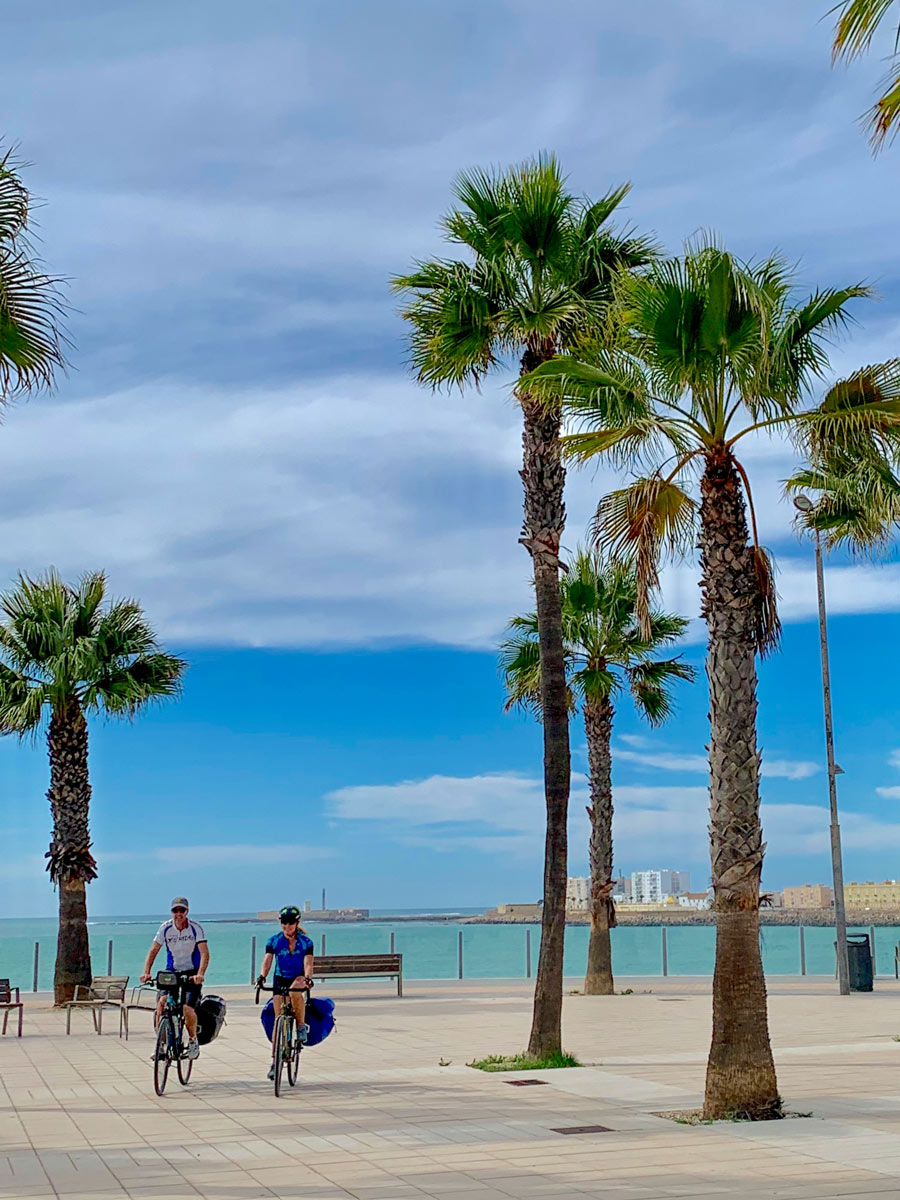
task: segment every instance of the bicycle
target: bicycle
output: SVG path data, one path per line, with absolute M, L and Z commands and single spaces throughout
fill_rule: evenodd
M 171 1063 L 175 1060 L 179 1082 L 183 1085 L 188 1085 L 194 1061 L 187 1054 L 189 1040 L 184 1019 L 184 988 L 195 972 L 159 971 L 156 977 L 157 988 L 166 993 L 166 1002 L 157 1028 L 156 1051 L 154 1058 L 154 1084 L 156 1095 L 163 1096 Z
M 272 1035 L 274 1075 L 274 1095 L 280 1098 L 282 1072 L 286 1067 L 289 1086 L 294 1087 L 299 1073 L 299 1062 L 303 1044 L 297 1035 L 296 1020 L 292 1003 L 286 1002 L 282 1005 L 282 1011 L 276 1019 Z M 310 979 L 306 988 L 296 988 L 274 985 L 270 987 L 258 982 L 256 986 L 256 1003 L 259 1004 L 260 991 L 267 991 L 283 997 L 288 1002 L 289 992 L 304 992 L 308 1002 L 312 983 Z

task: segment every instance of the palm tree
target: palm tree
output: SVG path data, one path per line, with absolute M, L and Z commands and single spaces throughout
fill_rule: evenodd
M 867 292 L 862 286 L 820 291 L 799 303 L 790 270 L 777 256 L 757 264 L 743 264 L 708 239 L 687 247 L 684 257 L 654 265 L 646 274 L 620 277 L 608 335 L 538 368 L 523 383 L 534 393 L 549 395 L 581 427 L 564 440 L 567 454 L 583 462 L 602 455 L 646 473 L 601 501 L 594 525 L 595 541 L 615 556 L 632 558 L 638 574 L 637 612 L 643 629 L 649 626 L 649 592 L 656 584 L 661 556 L 688 554 L 695 542 L 700 553 L 702 610 L 708 629 L 707 671 L 710 700 L 710 850 L 717 922 L 716 963 L 713 984 L 713 1030 L 703 1110 L 710 1119 L 732 1112 L 758 1119 L 780 1114 L 781 1106 L 768 1033 L 766 995 L 758 937 L 759 887 L 764 851 L 759 813 L 759 754 L 756 735 L 756 656 L 775 648 L 779 632 L 771 561 L 759 541 L 747 470 L 736 455 L 742 440 L 763 430 L 784 430 L 808 446 L 849 447 L 858 430 L 877 425 L 890 440 L 900 433 L 900 402 L 876 389 L 864 401 L 803 410 L 803 393 L 826 368 L 825 337 L 845 321 L 848 301 Z
M 62 322 L 65 309 L 58 290 L 58 282 L 44 273 L 34 258 L 28 238 L 31 198 L 20 177 L 20 165 L 10 149 L 0 155 L 0 407 L 16 395 L 35 391 L 52 384 L 56 370 L 64 367 Z
M 543 156 L 504 172 L 473 171 L 459 176 L 454 187 L 458 206 L 441 221 L 446 239 L 465 250 L 467 258 L 418 262 L 411 273 L 393 279 L 394 290 L 411 295 L 402 314 L 409 321 L 412 362 L 420 381 L 434 387 L 476 384 L 492 369 L 505 366 L 511 356 L 518 356 L 524 374 L 568 347 L 602 315 L 614 271 L 646 264 L 654 252 L 648 240 L 616 232 L 607 222 L 629 190 L 622 186 L 594 203 L 570 195 L 555 158 Z M 521 542 L 531 553 L 540 637 L 545 793 L 547 813 L 542 930 L 529 1053 L 539 1058 L 560 1051 L 567 860 L 566 832 L 570 770 L 567 700 L 559 589 L 559 547 L 565 521 L 564 470 L 560 453 L 558 410 L 534 400 L 520 384 L 515 394 L 524 416 L 523 449 L 524 522 Z
M 896 0 L 843 0 L 832 10 L 840 13 L 835 26 L 831 61 L 843 60 L 849 62 L 867 52 L 879 27 L 893 11 L 898 20 L 898 28 L 895 35 L 891 65 L 882 86 L 882 93 L 868 114 L 872 145 L 878 151 L 889 136 L 895 133 L 900 122 L 900 12 L 896 5 Z
M 47 867 L 52 881 L 59 889 L 59 930 L 54 986 L 56 1004 L 71 999 L 76 985 L 90 982 L 91 970 L 87 928 L 86 884 L 98 874 L 89 832 L 88 716 L 93 713 L 131 717 L 151 701 L 177 695 L 186 662 L 163 651 L 141 608 L 134 600 L 107 600 L 105 575 L 101 572 L 86 573 L 76 585 L 67 585 L 54 569 L 35 579 L 20 574 L 16 586 L 0 598 L 0 733 L 36 736 L 46 720 L 50 770 L 49 800 L 53 824 Z
M 896 448 L 891 437 L 876 424 L 858 429 L 851 442 L 836 446 L 813 444 L 809 447 L 808 460 L 785 484 L 787 493 L 812 492 L 818 496 L 813 508 L 796 516 L 796 523 L 802 530 L 817 531 L 822 537 L 827 551 L 844 545 L 854 553 L 869 555 L 887 548 L 900 521 L 900 486 Z M 900 400 L 900 358 L 869 366 L 830 386 L 823 402 L 822 408 L 858 407 L 875 398 Z
M 652 611 L 648 637 L 642 632 L 636 618 L 637 577 L 630 565 L 604 562 L 596 552 L 579 551 L 560 581 L 564 643 L 572 703 L 581 707 L 585 729 L 589 772 L 591 833 L 589 847 L 590 883 L 590 934 L 584 992 L 593 996 L 614 994 L 610 931 L 614 927 L 611 756 L 614 699 L 627 686 L 638 713 L 656 727 L 672 714 L 671 683 L 676 679 L 694 680 L 694 670 L 677 658 L 659 659 L 658 650 L 682 637 L 689 623 L 683 617 Z M 540 713 L 540 662 L 538 618 L 535 612 L 513 618 L 509 626 L 510 636 L 501 646 L 501 664 L 509 697 L 507 708 L 518 706 Z

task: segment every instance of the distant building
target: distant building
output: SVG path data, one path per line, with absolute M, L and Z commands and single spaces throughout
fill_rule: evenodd
M 613 892 L 614 896 L 621 896 L 623 899 L 630 900 L 632 896 L 632 885 L 630 876 L 619 875 L 614 877 L 613 882 Z
M 780 909 L 785 907 L 784 893 L 776 891 L 770 892 L 763 889 L 761 895 L 766 898 L 766 903 L 764 906 L 770 908 L 776 908 Z
M 677 898 L 677 902 L 680 907 L 685 908 L 699 910 L 709 908 L 712 902 L 712 895 L 708 892 L 687 892 L 680 894 Z
M 632 901 L 637 904 L 659 904 L 671 896 L 676 897 L 690 890 L 690 872 L 667 869 L 633 872 L 631 877 L 632 893 Z
M 827 909 L 833 907 L 833 890 L 825 885 L 818 884 L 814 885 L 806 884 L 785 887 L 783 891 L 783 902 L 785 908 L 796 909 Z
M 569 877 L 567 881 L 566 906 L 567 910 L 585 911 L 588 909 L 590 893 L 590 879 L 586 877 Z
M 542 902 L 536 903 L 506 903 L 498 904 L 495 910 L 488 910 L 487 916 L 494 914 L 498 916 L 513 917 L 519 919 L 540 921 L 542 916 Z
M 900 881 L 894 880 L 886 880 L 880 883 L 869 881 L 862 883 L 849 882 L 844 886 L 845 904 L 847 908 L 868 909 L 891 909 L 900 908 Z

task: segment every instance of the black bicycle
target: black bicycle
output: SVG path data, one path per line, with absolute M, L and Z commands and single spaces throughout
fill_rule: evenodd
M 162 1096 L 165 1089 L 171 1063 L 175 1061 L 179 1082 L 184 1086 L 189 1082 L 194 1062 L 188 1055 L 189 1040 L 184 1019 L 184 996 L 185 990 L 195 972 L 159 971 L 156 977 L 157 988 L 166 993 L 165 1006 L 157 1028 L 156 1051 L 154 1058 L 154 1086 L 157 1095 Z
M 267 991 L 283 997 L 282 1011 L 276 1019 L 272 1035 L 274 1076 L 274 1095 L 280 1097 L 282 1074 L 286 1068 L 289 1086 L 294 1086 L 299 1073 L 300 1055 L 304 1044 L 298 1036 L 296 1018 L 289 997 L 290 992 L 304 992 L 308 1003 L 312 980 L 306 988 L 294 988 L 288 985 L 280 984 L 269 987 L 258 982 L 256 986 L 256 1003 L 259 1003 L 260 992 Z

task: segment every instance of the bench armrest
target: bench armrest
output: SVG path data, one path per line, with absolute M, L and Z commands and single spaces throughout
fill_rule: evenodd
M 73 1002 L 78 1002 L 81 997 L 80 997 L 79 993 L 84 993 L 84 999 L 90 999 L 91 990 L 90 986 L 80 985 L 76 985 L 73 995 Z

